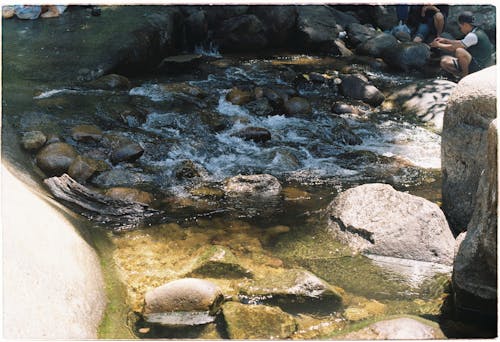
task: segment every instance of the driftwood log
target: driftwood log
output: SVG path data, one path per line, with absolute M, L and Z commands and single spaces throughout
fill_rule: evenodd
M 84 209 L 80 213 L 86 217 L 104 224 L 106 228 L 116 231 L 129 230 L 134 228 L 146 219 L 158 214 L 158 211 L 150 208 L 147 204 L 117 199 L 112 198 L 93 191 L 77 182 L 65 173 L 59 177 L 53 177 L 45 179 L 44 182 L 55 197 L 70 203 L 77 207 L 77 209 Z

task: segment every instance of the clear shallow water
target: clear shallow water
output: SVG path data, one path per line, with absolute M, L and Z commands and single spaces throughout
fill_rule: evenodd
M 396 113 L 364 108 L 365 114 L 341 114 L 342 119 L 363 142 L 358 145 L 348 145 L 338 140 L 333 132 L 339 123 L 330 110 L 335 98 L 331 88 L 319 85 L 299 90 L 298 94 L 310 100 L 313 111 L 310 118 L 290 117 L 279 111 L 267 116 L 256 116 L 245 107 L 231 104 L 224 98 L 233 86 L 291 86 L 290 74 L 322 72 L 335 67 L 331 59 L 303 56 L 263 59 L 238 58 L 208 62 L 199 74 L 187 75 L 152 75 L 131 79 L 134 87 L 129 91 L 98 91 L 75 87 L 41 85 L 30 96 L 35 108 L 15 122 L 18 133 L 38 128 L 67 137 L 71 128 L 80 124 L 96 124 L 108 134 L 119 134 L 141 144 L 146 152 L 135 164 L 121 164 L 117 168 L 141 173 L 152 180 L 147 189 L 156 196 L 155 207 L 166 212 L 166 216 L 139 231 L 113 236 L 114 263 L 137 266 L 133 268 L 122 267 L 122 276 L 138 280 L 138 287 L 168 281 L 166 274 L 178 274 L 177 266 L 165 267 L 166 250 L 175 250 L 170 228 L 164 229 L 162 224 L 175 222 L 193 245 L 216 243 L 226 245 L 236 254 L 242 245 L 255 243 L 256 255 L 279 259 L 288 267 L 302 267 L 349 293 L 349 298 L 362 297 L 366 300 L 377 300 L 387 305 L 386 314 L 403 313 L 437 315 L 444 290 L 443 282 L 434 278 L 436 271 L 449 275 L 449 270 L 436 269 L 433 265 L 409 264 L 403 271 L 392 269 L 380 261 L 374 262 L 364 257 L 342 254 L 342 248 L 329 238 L 321 218 L 323 210 L 339 192 L 352 186 L 369 182 L 389 182 L 398 189 L 422 194 L 434 201 L 439 201 L 440 136 L 431 130 Z M 277 177 L 285 189 L 285 197 L 272 205 L 247 202 L 232 202 L 215 195 L 197 195 L 192 192 L 200 185 L 218 189 L 225 178 L 241 174 L 269 173 Z M 248 126 L 263 127 L 271 133 L 272 139 L 264 144 L 244 140 L 233 135 Z M 202 170 L 200 179 L 180 180 L 175 177 L 175 168 L 185 159 L 193 161 Z M 203 99 L 187 97 L 163 85 L 186 84 L 200 88 L 206 93 Z M 139 108 L 147 113 L 143 118 L 122 118 L 119 112 L 130 107 Z M 408 79 L 378 73 L 385 83 L 407 83 Z M 288 231 L 275 235 L 266 234 L 266 230 L 278 225 L 288 226 Z M 315 326 L 329 325 L 339 317 L 329 317 Z M 222 128 L 213 129 L 212 121 L 223 121 Z M 178 251 L 184 259 L 193 250 Z M 340 319 L 344 326 L 349 323 Z

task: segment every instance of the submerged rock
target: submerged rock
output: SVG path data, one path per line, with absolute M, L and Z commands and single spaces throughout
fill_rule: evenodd
M 175 167 L 174 172 L 175 177 L 180 180 L 185 179 L 189 179 L 199 177 L 201 177 L 202 173 L 201 167 L 195 164 L 193 161 L 189 160 L 183 160 Z
M 210 323 L 215 320 L 215 316 L 219 310 L 224 298 L 220 288 L 216 285 L 208 281 L 194 278 L 186 278 L 173 281 L 149 291 L 145 295 L 145 304 L 143 312 L 146 321 L 153 323 L 169 326 L 190 326 Z
M 253 275 L 251 271 L 246 269 L 240 264 L 238 260 L 230 250 L 223 246 L 216 245 L 207 247 L 205 252 L 202 253 L 197 259 L 193 270 L 187 276 L 199 276 L 211 278 L 251 278 Z
M 21 141 L 21 143 L 24 149 L 31 151 L 35 151 L 39 149 L 46 143 L 47 139 L 47 138 L 43 132 L 39 131 L 31 131 L 23 134 Z
M 273 112 L 273 108 L 270 104 L 269 100 L 268 99 L 263 97 L 264 96 L 262 88 L 261 87 L 261 92 L 256 90 L 255 94 L 256 98 L 259 97 L 257 100 L 249 102 L 250 103 L 245 104 L 245 108 L 248 109 L 249 113 L 253 115 L 260 116 L 267 116 L 272 114 Z
M 103 188 L 117 187 L 121 186 L 130 187 L 135 187 L 147 184 L 151 185 L 154 183 L 153 178 L 149 175 L 124 169 L 113 169 L 108 171 L 105 171 L 96 176 L 91 179 L 91 182 L 96 185 Z
M 222 310 L 227 327 L 228 338 L 233 339 L 257 339 L 261 340 L 272 339 L 285 339 L 290 337 L 297 329 L 297 324 L 294 318 L 290 315 L 277 308 L 264 305 L 248 305 L 232 302 L 224 303 Z
M 47 175 L 52 176 L 57 176 L 61 175 L 66 172 L 77 156 L 78 154 L 74 148 L 70 145 L 66 143 L 54 143 L 46 146 L 37 154 L 36 159 L 36 163 Z
M 92 141 L 99 141 L 103 138 L 103 134 L 102 130 L 98 127 L 94 125 L 81 125 L 73 127 L 71 131 L 72 137 L 75 141 L 81 141 L 85 142 Z
M 115 187 L 109 189 L 105 191 L 105 195 L 115 199 L 123 200 L 127 201 L 143 203 L 148 205 L 152 203 L 154 199 L 153 195 L 151 193 L 143 191 L 138 189 L 122 187 Z
M 272 175 L 264 174 L 258 175 L 240 175 L 226 179 L 224 186 L 224 190 L 228 196 L 248 196 L 269 197 L 281 195 L 281 185 L 278 179 Z
M 328 314 L 338 310 L 342 307 L 343 300 L 341 294 L 333 287 L 313 274 L 307 271 L 299 269 L 279 269 L 272 273 L 268 274 L 264 279 L 257 279 L 247 287 L 243 286 L 240 291 L 242 300 L 251 303 L 265 303 L 280 306 L 283 310 L 295 313 L 315 313 Z
M 380 321 L 358 331 L 347 334 L 348 335 L 339 336 L 339 339 L 346 340 L 413 340 L 436 339 L 442 339 L 445 337 L 443 332 L 439 328 L 436 323 L 419 318 L 403 317 L 404 318 L 399 318 Z
M 443 214 L 437 205 L 422 198 L 394 190 L 389 184 L 366 184 L 345 191 L 337 196 L 328 207 L 329 221 L 329 228 L 337 238 L 359 252 L 390 257 L 430 262 L 447 265 L 451 265 L 453 261 L 454 245 L 455 240 Z

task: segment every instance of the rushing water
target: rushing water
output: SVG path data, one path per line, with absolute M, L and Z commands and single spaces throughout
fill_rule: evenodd
M 334 88 L 322 83 L 292 83 L 297 76 L 314 72 L 322 74 L 334 73 L 338 67 L 335 59 L 306 56 L 276 56 L 252 58 L 237 56 L 221 58 L 214 53 L 197 68 L 185 73 L 146 75 L 130 79 L 134 87 L 127 91 L 90 90 L 86 87 L 38 85 L 31 97 L 33 108 L 20 114 L 13 107 L 10 120 L 15 122 L 16 134 L 35 129 L 62 136 L 70 143 L 78 146 L 81 153 L 90 153 L 99 147 L 79 145 L 67 134 L 73 126 L 93 123 L 110 135 L 119 134 L 142 145 L 146 153 L 136 162 L 117 165 L 115 169 L 128 171 L 141 176 L 135 185 L 153 193 L 156 199 L 152 206 L 164 214 L 138 230 L 109 236 L 114 245 L 114 258 L 123 278 L 138 288 L 161 284 L 182 274 L 183 260 L 197 254 L 204 244 L 224 245 L 243 260 L 249 248 L 255 257 L 290 267 L 302 267 L 346 291 L 353 302 L 358 298 L 379 301 L 387 305 L 386 314 L 426 314 L 434 317 L 438 314 L 445 285 L 440 273 L 447 279 L 450 270 L 426 264 L 410 263 L 395 269 L 389 260 L 370 260 L 364 257 L 346 254 L 342 247 L 328 237 L 322 211 L 340 191 L 356 185 L 371 182 L 389 183 L 399 190 L 409 191 L 436 202 L 440 201 L 440 136 L 426 125 L 398 113 L 354 103 L 359 112 L 339 115 L 332 114 L 331 107 L 339 97 Z M 277 110 L 268 115 L 256 115 L 249 107 L 234 105 L 225 99 L 233 86 L 248 87 L 280 87 L 286 90 L 297 89 L 297 95 L 309 99 L 313 110 L 310 118 L 291 117 Z M 241 174 L 257 174 L 266 173 L 276 176 L 283 185 L 285 195 L 278 203 L 230 202 L 220 195 L 221 184 L 226 178 Z M 378 71 L 369 71 L 387 94 L 397 87 L 416 80 Z M 249 126 L 265 128 L 271 133 L 271 140 L 261 143 L 244 140 L 234 134 Z M 199 168 L 201 177 L 187 180 L 176 177 L 175 171 L 182 160 L 190 160 Z M 339 122 L 362 140 L 360 144 L 350 145 L 338 139 Z M 316 321 L 316 326 L 338 324 L 339 316 L 327 316 L 323 321 Z M 182 91 L 187 85 L 202 89 L 203 96 L 191 96 Z M 157 332 L 159 337 L 193 337 L 170 332 Z M 129 108 L 134 108 L 145 115 L 122 115 Z M 298 337 L 325 337 L 319 331 L 317 335 L 298 335 Z M 90 186 L 99 187 L 98 183 L 91 181 Z

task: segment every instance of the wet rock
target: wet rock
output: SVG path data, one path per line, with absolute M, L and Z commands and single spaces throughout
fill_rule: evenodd
M 223 301 L 223 295 L 220 288 L 216 285 L 206 280 L 191 278 L 186 278 L 173 281 L 149 291 L 145 295 L 145 304 L 143 314 L 147 322 L 170 326 L 189 326 L 206 324 L 214 321 L 216 313 L 218 312 Z
M 348 320 L 351 321 L 358 321 L 377 316 L 383 315 L 387 309 L 386 305 L 379 302 L 375 300 L 367 301 L 361 303 L 357 305 L 350 306 L 344 310 L 343 316 Z
M 197 276 L 209 278 L 222 278 L 226 279 L 231 278 L 252 278 L 253 276 L 252 272 L 242 266 L 234 255 L 228 248 L 217 245 L 212 246 L 208 246 L 204 252 L 198 257 L 192 271 L 188 273 L 188 277 Z
M 497 157 L 498 133 L 497 118 L 489 126 L 487 140 L 487 150 L 486 165 L 480 179 L 476 196 L 476 204 L 470 221 L 467 227 L 467 233 L 459 248 L 454 261 L 453 278 L 454 300 L 459 312 L 468 314 L 472 313 L 480 319 L 487 317 L 490 322 L 496 321 L 497 309 L 497 226 L 498 216 L 497 212 L 498 202 L 498 170 Z
M 299 97 L 293 97 L 284 102 L 284 107 L 285 109 L 287 114 L 291 116 L 308 117 L 311 113 L 312 115 L 312 109 L 310 104 L 309 101 L 303 98 Z
M 127 90 L 131 88 L 131 84 L 128 78 L 117 74 L 108 74 L 86 84 L 92 88 L 106 90 Z
M 58 136 L 54 134 L 48 134 L 46 143 L 47 145 L 50 144 L 58 142 L 62 142 L 61 138 Z
M 206 11 L 202 10 L 198 10 L 191 14 L 185 19 L 186 39 L 189 45 L 193 47 L 197 44 L 199 44 L 204 41 L 207 37 L 208 33 L 208 21 Z
M 251 92 L 242 90 L 235 87 L 231 89 L 231 90 L 226 96 L 226 100 L 230 102 L 235 105 L 242 105 L 252 101 L 253 97 L 253 95 Z
M 284 148 L 282 149 L 278 149 L 272 153 L 272 163 L 278 167 L 284 170 L 296 169 L 300 167 L 301 163 L 299 159 L 294 153 Z
M 266 47 L 268 44 L 268 40 L 266 35 L 264 26 L 257 16 L 249 14 L 239 16 L 227 19 L 222 24 L 215 32 L 215 40 L 222 51 L 253 51 Z
M 389 106 L 387 109 L 392 110 L 398 108 L 406 114 L 414 115 L 424 122 L 432 122 L 438 131 L 442 130 L 444 114 L 449 97 L 456 86 L 456 83 L 445 80 L 432 80 L 416 82 L 402 88 L 398 89 L 388 97 L 384 103 L 384 107 Z
M 389 30 L 398 24 L 398 20 L 397 16 L 396 7 L 395 5 L 375 5 L 371 7 L 372 17 L 375 25 L 383 31 Z
M 382 33 L 361 43 L 357 46 L 356 51 L 357 54 L 366 55 L 376 57 L 382 57 L 386 51 L 392 51 L 397 47 L 398 43 L 397 39 L 392 35 L 387 33 Z
M 43 132 L 39 131 L 32 131 L 24 133 L 21 139 L 21 143 L 24 149 L 31 151 L 36 151 L 42 147 L 46 142 L 47 138 Z
M 385 99 L 385 98 L 381 91 L 374 86 L 370 84 L 361 77 L 356 75 L 348 75 L 346 76 L 341 76 L 342 82 L 339 87 L 342 94 L 345 96 L 355 99 L 361 100 L 364 102 L 373 106 L 377 106 L 381 104 Z
M 300 5 L 296 7 L 298 16 L 297 15 L 296 29 L 299 33 L 295 37 L 295 44 L 302 48 L 312 51 L 328 52 L 338 56 L 339 52 L 334 42 L 338 35 L 338 29 L 335 20 L 333 9 L 326 6 Z
M 331 112 L 335 114 L 361 114 L 361 111 L 356 107 L 355 106 L 340 102 L 336 102 L 332 105 Z
M 250 114 L 258 116 L 268 116 L 272 114 L 273 112 L 273 108 L 270 104 L 269 100 L 268 99 L 263 97 L 263 92 L 262 90 L 260 97 L 262 97 L 254 101 L 252 101 L 244 105 L 244 107 L 248 110 Z M 256 96 L 257 98 L 257 93 Z
M 491 67 L 469 75 L 460 81 L 450 96 L 445 113 L 442 137 L 442 163 L 443 183 L 442 187 L 443 209 L 453 229 L 458 232 L 466 229 L 477 203 L 476 195 L 481 174 L 487 169 L 487 131 L 490 124 L 497 116 L 496 75 L 496 67 Z
M 395 45 L 394 49 L 390 50 L 386 50 L 382 57 L 387 64 L 391 67 L 397 69 L 407 72 L 411 70 L 422 70 L 423 67 L 429 63 L 430 55 L 430 49 L 428 45 L 422 43 L 406 42 Z
M 94 125 L 79 125 L 72 128 L 71 131 L 72 138 L 76 141 L 83 142 L 95 141 L 99 141 L 103 138 L 103 133 L 101 129 Z
M 336 39 L 335 38 L 334 43 L 339 51 L 339 56 L 342 57 L 348 57 L 353 56 L 354 53 L 349 49 L 346 46 L 344 41 L 340 39 Z
M 262 305 L 248 305 L 232 302 L 228 302 L 223 305 L 223 313 L 227 328 L 228 337 L 231 339 L 256 339 L 260 340 L 275 339 L 285 339 L 290 337 L 297 329 L 297 324 L 293 316 L 287 314 L 278 308 Z
M 331 202 L 328 208 L 329 221 L 328 225 L 334 235 L 342 242 L 347 244 L 356 251 L 371 254 L 397 258 L 430 262 L 447 265 L 451 265 L 453 260 L 454 246 L 455 241 L 443 213 L 437 205 L 422 198 L 394 190 L 390 185 L 374 183 L 355 187 L 341 193 Z
M 77 156 L 78 155 L 74 148 L 70 145 L 66 143 L 54 143 L 46 146 L 41 150 L 39 152 L 36 157 L 36 164 L 49 176 L 57 176 L 61 175 L 66 172 Z
M 224 190 L 228 196 L 248 196 L 267 197 L 278 196 L 281 191 L 281 185 L 279 181 L 276 177 L 266 174 L 262 174 L 258 175 L 238 175 L 225 180 Z
M 189 179 L 197 177 L 201 177 L 201 172 L 202 174 L 200 167 L 196 165 L 193 161 L 189 160 L 182 160 L 175 168 L 174 173 L 176 178 L 180 180 L 185 179 Z
M 250 6 L 249 10 L 253 14 L 255 14 L 264 25 L 266 37 L 268 38 L 270 44 L 274 47 L 281 47 L 286 46 L 293 31 L 297 14 L 297 12 L 294 6 Z
M 132 162 L 136 160 L 141 157 L 145 150 L 137 143 L 133 142 L 129 142 L 116 148 L 111 152 L 110 158 L 111 164 L 115 165 L 121 162 Z
M 294 313 L 330 313 L 342 307 L 342 297 L 336 289 L 310 272 L 299 269 L 279 269 L 274 272 L 270 273 L 263 279 L 257 279 L 248 286 L 243 286 L 240 290 L 243 300 L 250 303 L 255 302 L 260 302 L 278 306 L 286 311 Z
M 283 103 L 284 102 L 282 97 L 274 90 L 266 87 L 267 88 L 263 88 L 263 94 L 265 98 L 267 98 L 273 107 L 278 107 L 282 105 Z
M 332 117 L 333 126 L 331 131 L 332 137 L 336 142 L 344 144 L 353 145 L 357 145 L 362 143 L 361 138 L 356 135 L 351 129 L 345 119 L 341 117 Z
M 161 89 L 167 92 L 181 93 L 186 95 L 191 96 L 198 98 L 205 98 L 207 95 L 207 93 L 199 87 L 193 86 L 187 83 L 183 82 L 181 83 L 174 83 L 164 84 L 160 85 Z
M 348 25 L 346 29 L 347 33 L 348 41 L 351 46 L 356 47 L 360 44 L 379 35 L 381 33 L 367 26 L 357 23 L 353 23 Z
M 109 189 L 105 191 L 105 195 L 115 199 L 123 200 L 127 201 L 143 203 L 148 205 L 152 203 L 154 199 L 153 195 L 151 193 L 143 191 L 138 189 L 122 187 L 115 187 Z
M 270 131 L 264 128 L 258 127 L 247 127 L 231 135 L 241 138 L 245 140 L 251 140 L 257 143 L 264 142 L 271 140 L 271 135 Z
M 74 160 L 69 167 L 68 171 L 68 175 L 74 179 L 78 182 L 82 183 L 86 181 L 95 173 L 97 169 L 94 162 L 90 160 L 86 157 L 78 156 Z
M 150 185 L 154 183 L 153 178 L 149 175 L 124 169 L 114 169 L 107 171 L 105 171 L 94 177 L 91 180 L 92 183 L 102 188 L 107 188 L 123 186 L 126 187 L 137 187 L 141 185 Z
M 339 337 L 340 339 L 351 340 L 413 340 L 436 339 L 440 339 L 444 338 L 444 334 L 434 322 L 428 321 L 420 318 L 402 317 L 404 318 L 399 318 L 381 321 L 355 332 L 350 333 Z
M 176 72 L 183 71 L 187 69 L 192 68 L 198 65 L 202 60 L 203 56 L 199 54 L 187 54 L 183 55 L 170 56 L 162 60 L 158 67 L 160 69 L 171 72 Z

